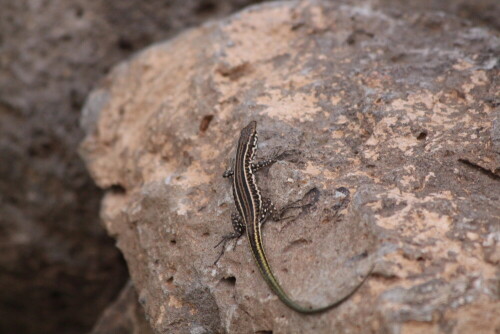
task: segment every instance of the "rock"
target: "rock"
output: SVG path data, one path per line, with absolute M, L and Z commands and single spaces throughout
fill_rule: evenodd
M 153 334 L 153 331 L 146 320 L 142 306 L 138 303 L 138 297 L 130 281 L 123 289 L 116 301 L 109 306 L 104 312 L 92 330 L 91 334 Z
M 223 16 L 252 2 L 248 0 L 178 0 L 174 1 L 156 0 L 122 0 L 118 1 L 84 0 L 0 0 L 0 243 L 2 247 L 0 254 L 0 287 L 0 333 L 85 333 L 89 331 L 100 313 L 116 296 L 127 279 L 126 267 L 114 245 L 100 224 L 98 210 L 102 192 L 94 185 L 77 153 L 77 146 L 84 136 L 78 122 L 82 105 L 89 91 L 113 64 L 129 56 L 133 51 L 169 36 L 186 27 L 219 16 Z
M 145 312 L 156 333 L 400 333 L 423 332 L 464 333 L 477 332 L 492 333 L 500 329 L 499 304 L 499 157 L 492 143 L 497 130 L 492 129 L 496 105 L 491 103 L 497 93 L 499 38 L 493 31 L 444 13 L 396 12 L 391 8 L 329 2 L 285 2 L 256 5 L 224 20 L 189 30 L 169 41 L 150 47 L 115 68 L 87 100 L 81 120 L 87 134 L 80 151 L 95 182 L 106 191 L 101 214 L 106 227 L 123 253 Z M 220 251 L 214 247 L 223 235 L 231 232 L 230 215 L 235 210 L 229 184 L 221 176 L 234 153 L 239 130 L 251 120 L 257 120 L 260 133 L 259 158 L 283 152 L 283 159 L 258 175 L 261 191 L 280 207 L 315 189 L 318 201 L 292 221 L 265 224 L 264 243 L 278 279 L 295 300 L 321 306 L 345 293 L 373 262 L 375 269 L 357 293 L 338 307 L 316 316 L 302 316 L 283 305 L 266 285 L 260 275 L 244 238 L 228 250 L 217 265 L 212 264 Z M 352 200 L 340 213 L 335 188 L 348 187 Z

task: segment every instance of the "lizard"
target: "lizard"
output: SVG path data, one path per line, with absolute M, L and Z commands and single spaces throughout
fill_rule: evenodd
M 277 159 L 270 159 L 259 162 L 254 162 L 258 143 L 257 125 L 256 121 L 252 121 L 242 129 L 237 146 L 236 155 L 233 166 L 224 172 L 223 177 L 231 179 L 233 196 L 237 211 L 231 215 L 234 232 L 223 236 L 221 241 L 215 247 L 223 244 L 221 253 L 214 264 L 216 264 L 223 254 L 227 242 L 232 239 L 238 239 L 246 231 L 250 247 L 256 263 L 264 279 L 270 288 L 286 306 L 300 313 L 309 314 L 322 312 L 339 305 L 353 295 L 364 282 L 370 273 L 347 294 L 334 302 L 327 305 L 314 308 L 302 305 L 292 299 L 284 290 L 271 269 L 264 249 L 262 233 L 262 227 L 268 218 L 278 221 L 282 219 L 281 214 L 285 210 L 300 207 L 290 205 L 279 211 L 269 198 L 263 197 L 256 181 L 255 173 L 260 169 L 275 163 Z

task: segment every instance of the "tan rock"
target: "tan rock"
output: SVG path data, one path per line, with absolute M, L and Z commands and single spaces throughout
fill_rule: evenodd
M 363 6 L 340 5 L 327 2 L 278 2 L 250 8 L 232 17 L 185 32 L 173 40 L 149 48 L 114 69 L 105 82 L 89 96 L 82 121 L 88 134 L 80 149 L 98 186 L 108 189 L 102 205 L 102 218 L 125 256 L 139 297 L 154 330 L 160 333 L 376 333 L 469 332 L 493 333 L 500 328 L 498 246 L 500 230 L 499 156 L 495 149 L 494 111 L 498 104 L 496 57 L 500 43 L 498 36 L 483 28 L 475 28 L 454 17 L 440 14 L 396 14 Z M 287 152 L 286 157 L 258 176 L 262 191 L 281 206 L 316 188 L 319 201 L 292 222 L 266 223 L 264 241 L 276 275 L 293 298 L 316 305 L 324 305 L 346 291 L 371 263 L 377 263 L 374 271 L 358 292 L 339 307 L 315 316 L 302 316 L 283 305 L 262 280 L 244 238 L 214 266 L 218 251 L 214 247 L 223 235 L 231 231 L 230 214 L 234 209 L 229 184 L 220 176 L 232 157 L 239 130 L 251 120 L 259 121 L 260 157 L 270 156 L 277 150 Z M 350 205 L 337 216 L 335 188 L 347 186 L 353 195 Z

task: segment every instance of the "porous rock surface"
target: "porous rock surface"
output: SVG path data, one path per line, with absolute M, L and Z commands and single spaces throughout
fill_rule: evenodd
M 259 5 L 222 20 L 186 32 L 165 43 L 152 46 L 116 68 L 88 98 L 81 121 L 87 135 L 80 149 L 95 182 L 106 191 L 101 214 L 107 228 L 126 258 L 133 282 L 152 328 L 159 333 L 431 333 L 493 333 L 500 330 L 499 270 L 500 256 L 500 187 L 498 73 L 499 38 L 494 32 L 443 13 L 408 13 L 352 4 L 289 1 Z M 276 275 L 293 298 L 305 304 L 323 305 L 343 294 L 374 264 L 375 268 L 359 291 L 339 307 L 318 315 L 304 316 L 285 307 L 261 279 L 244 237 L 214 265 L 219 250 L 214 248 L 221 236 L 231 231 L 230 216 L 234 208 L 229 183 L 220 176 L 231 160 L 240 129 L 251 120 L 257 120 L 260 135 L 259 158 L 283 152 L 281 160 L 257 176 L 263 192 L 281 206 L 314 190 L 316 200 L 293 221 L 265 223 L 264 243 Z M 349 206 L 337 213 L 339 186 L 351 190 Z

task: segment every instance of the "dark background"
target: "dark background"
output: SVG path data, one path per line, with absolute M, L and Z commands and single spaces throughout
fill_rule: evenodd
M 207 20 L 222 17 L 257 1 L 245 0 L 149 0 L 0 0 L 0 333 L 84 333 L 89 331 L 105 307 L 115 299 L 128 278 L 126 264 L 99 222 L 99 202 L 103 193 L 93 183 L 77 153 L 83 134 L 79 127 L 79 115 L 87 94 L 105 75 L 113 65 L 148 45 L 169 38 L 187 27 L 194 26 Z M 389 7 L 415 11 L 439 10 L 450 12 L 496 31 L 500 30 L 500 7 L 497 0 L 413 0 L 376 0 L 369 2 L 374 7 Z M 367 1 L 352 0 L 361 5 Z

